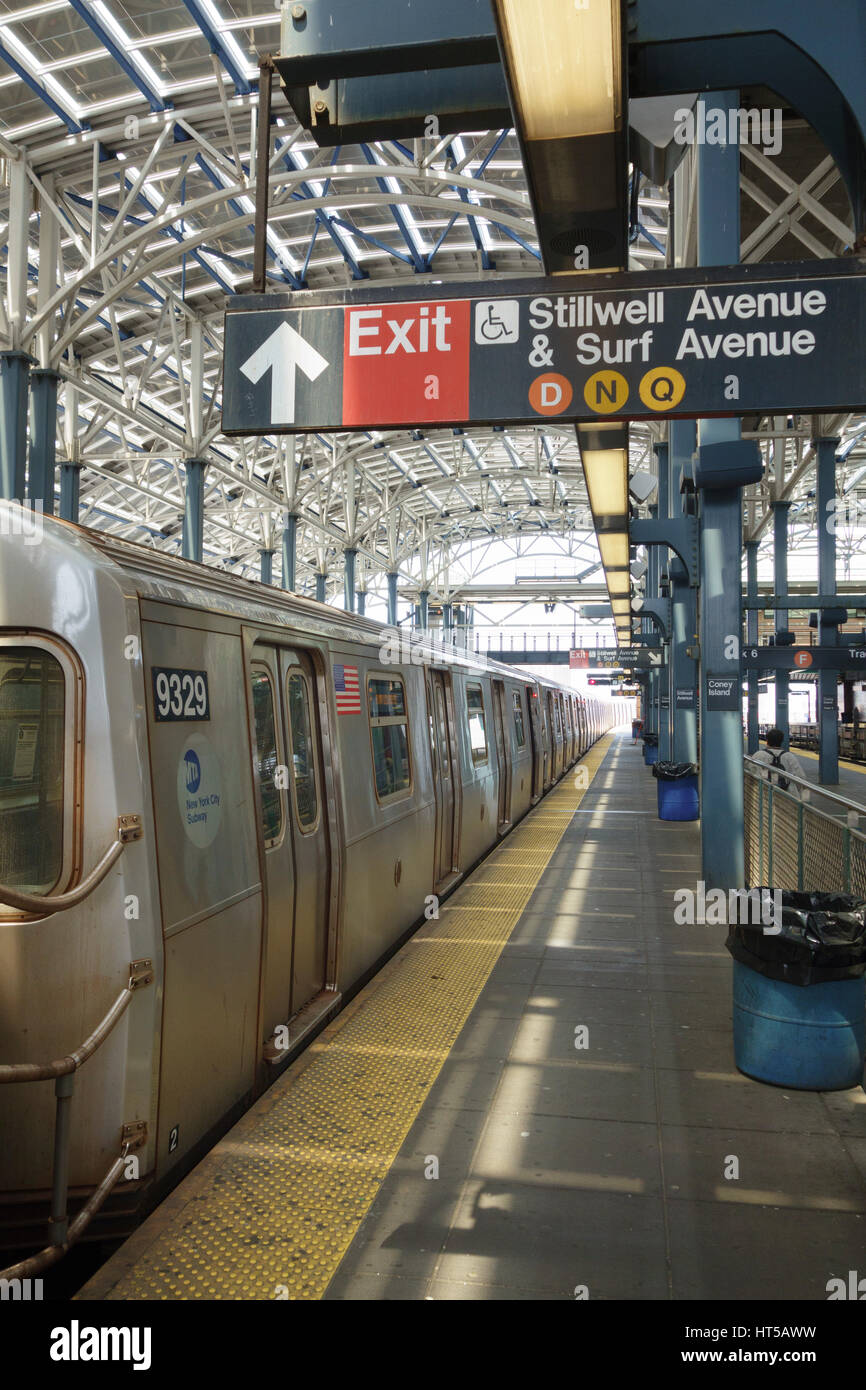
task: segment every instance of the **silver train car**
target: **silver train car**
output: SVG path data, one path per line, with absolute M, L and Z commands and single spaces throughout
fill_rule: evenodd
M 14 504 L 0 503 L 0 1242 L 8 1252 L 43 1247 L 50 1205 L 55 1250 L 80 1236 L 124 1234 L 268 1085 L 297 1051 L 423 919 L 429 896 L 447 894 L 624 711 L 471 654 L 392 644 L 387 628 L 322 604 L 47 518 L 40 542 L 16 533 Z

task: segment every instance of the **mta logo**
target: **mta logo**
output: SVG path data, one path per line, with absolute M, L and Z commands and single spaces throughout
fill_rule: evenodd
M 186 783 L 187 791 L 191 793 L 197 792 L 201 781 L 201 770 L 199 758 L 193 750 L 189 750 L 185 753 L 184 758 L 186 769 Z

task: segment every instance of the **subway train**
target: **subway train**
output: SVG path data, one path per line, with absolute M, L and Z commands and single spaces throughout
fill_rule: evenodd
M 855 762 L 866 762 L 866 723 L 859 720 L 857 724 L 839 722 L 837 726 L 840 758 Z M 815 724 L 790 725 L 789 740 L 790 746 L 817 752 L 819 747 L 818 730 Z M 765 734 L 767 726 L 761 726 L 761 737 Z
M 388 628 L 323 604 L 46 517 L 41 537 L 23 535 L 15 504 L 0 503 L 0 1244 L 8 1253 L 39 1250 L 52 1204 L 52 1253 L 80 1237 L 123 1235 L 278 1075 L 287 1062 L 423 919 L 430 896 L 448 893 L 609 727 L 632 712 L 463 651 L 396 641 Z M 63 1224 L 66 1184 L 70 1230 Z

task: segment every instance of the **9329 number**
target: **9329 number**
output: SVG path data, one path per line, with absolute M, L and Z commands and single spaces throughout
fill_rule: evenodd
M 209 698 L 207 673 L 202 671 L 167 668 L 152 668 L 154 715 L 156 722 L 177 721 L 205 721 L 210 719 Z

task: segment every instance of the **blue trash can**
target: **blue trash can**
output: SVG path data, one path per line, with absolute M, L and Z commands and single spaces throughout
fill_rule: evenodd
M 680 764 L 656 761 L 653 767 L 653 774 L 657 781 L 657 802 L 659 818 L 670 821 L 693 821 L 699 819 L 698 771 L 695 764 L 687 763 Z
M 733 958 L 733 1021 L 735 1061 L 739 1070 L 757 1080 L 794 1089 L 827 1091 L 853 1088 L 862 1084 L 866 1043 L 866 902 L 846 895 L 782 891 L 781 914 L 759 923 L 739 921 L 731 925 L 726 945 Z
M 658 756 L 658 740 L 656 735 L 644 735 L 643 756 L 645 765 L 649 766 L 657 762 Z
M 806 988 L 767 978 L 736 959 L 733 963 L 733 1028 L 736 1065 L 740 1071 L 758 1080 L 789 1088 L 824 1091 L 852 1088 L 862 1083 L 866 1048 L 866 978 L 820 983 Z

